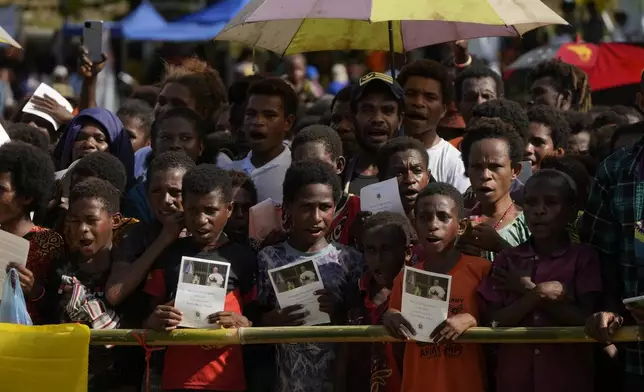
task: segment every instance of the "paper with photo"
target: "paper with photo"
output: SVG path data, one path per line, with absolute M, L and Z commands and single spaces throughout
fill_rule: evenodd
M 360 203 L 361 211 L 366 211 L 376 213 L 385 211 L 399 213 L 405 215 L 399 192 L 398 183 L 396 177 L 388 180 L 366 186 L 361 189 L 360 194 Z
M 249 211 L 249 238 L 260 242 L 274 230 L 279 230 L 282 228 L 281 219 L 281 208 L 276 206 L 272 199 L 269 198 L 251 207 Z
M 329 314 L 319 311 L 318 295 L 313 294 L 317 291 L 324 289 L 324 287 L 318 267 L 313 259 L 307 259 L 270 270 L 268 272 L 279 305 L 281 309 L 294 305 L 302 305 L 302 311 L 308 311 L 309 314 L 303 320 L 306 325 L 317 325 L 330 323 L 330 319 Z
M 449 310 L 449 305 L 451 285 L 451 276 L 433 273 L 426 271 L 410 267 L 404 267 L 404 274 L 401 313 L 410 323 L 416 332 L 414 339 L 419 341 L 428 342 L 432 342 L 430 336 L 437 326 L 447 319 Z
M 14 263 L 22 266 L 26 265 L 30 244 L 29 241 L 21 237 L 14 235 L 0 229 L 0 287 L 3 287 L 7 277 L 6 270 L 9 263 Z M 0 299 L 2 298 L 2 294 L 0 291 Z
M 32 95 L 43 98 L 45 96 L 49 96 L 71 113 L 73 112 L 73 108 L 70 102 L 66 100 L 63 96 L 54 89 L 45 83 L 41 83 Z M 36 109 L 33 103 L 33 98 L 31 98 L 24 107 L 22 111 L 28 113 L 35 115 L 44 119 L 53 125 L 56 130 L 60 126 L 53 117 L 48 114 Z
M 174 306 L 184 314 L 180 327 L 210 329 L 217 328 L 217 324 L 208 324 L 208 316 L 224 310 L 230 267 L 230 263 L 183 256 L 182 258 Z M 217 271 L 212 270 L 217 266 Z

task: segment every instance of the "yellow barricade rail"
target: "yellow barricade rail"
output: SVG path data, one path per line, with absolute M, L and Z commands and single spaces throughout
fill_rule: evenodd
M 204 345 L 218 346 L 235 345 L 315 342 L 393 342 L 398 341 L 391 337 L 382 326 L 317 326 L 313 327 L 260 327 L 210 330 L 180 329 L 168 333 L 143 330 L 125 330 L 121 329 L 105 330 L 91 330 L 90 345 L 140 345 L 139 339 L 143 338 L 148 346 Z M 458 341 L 465 343 L 589 343 L 596 342 L 584 334 L 584 327 L 560 327 L 484 328 L 478 327 L 467 330 Z M 629 326 L 619 329 L 612 338 L 612 342 L 636 342 L 644 339 L 644 327 Z

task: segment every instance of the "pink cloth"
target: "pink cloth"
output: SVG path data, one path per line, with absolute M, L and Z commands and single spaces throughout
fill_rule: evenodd
M 594 388 L 593 346 L 586 344 L 505 344 L 498 347 L 497 392 L 592 392 Z M 499 253 L 494 262 L 494 267 L 506 270 L 520 269 L 524 270 L 532 268 L 532 281 L 537 284 L 549 281 L 560 281 L 576 299 L 587 293 L 601 292 L 601 279 L 598 255 L 594 249 L 584 244 L 572 244 L 566 249 L 546 257 L 537 255 L 530 243 L 527 242 L 515 248 Z M 497 308 L 508 306 L 519 298 L 518 294 L 495 289 L 494 279 L 488 276 L 484 279 L 479 287 L 479 293 L 487 303 Z M 517 326 L 530 327 L 554 326 L 558 325 L 543 312 L 536 310 L 523 319 Z

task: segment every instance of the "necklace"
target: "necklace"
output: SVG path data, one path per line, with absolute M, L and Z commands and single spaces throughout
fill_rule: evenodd
M 499 220 L 494 226 L 494 230 L 497 231 L 498 231 L 498 229 L 506 217 L 509 212 L 513 209 L 514 205 L 515 205 L 513 201 L 512 201 L 511 205 L 507 208 Z

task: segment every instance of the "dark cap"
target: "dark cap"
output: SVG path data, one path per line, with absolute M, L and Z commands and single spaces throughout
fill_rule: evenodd
M 383 90 L 390 92 L 402 106 L 404 103 L 404 91 L 397 81 L 390 76 L 382 73 L 375 72 L 371 72 L 361 78 L 360 79 L 357 85 L 355 85 L 351 93 L 351 104 L 352 108 L 355 108 L 355 104 L 361 99 L 363 98 L 365 92 L 368 88 L 372 90 L 374 85 L 380 85 Z

